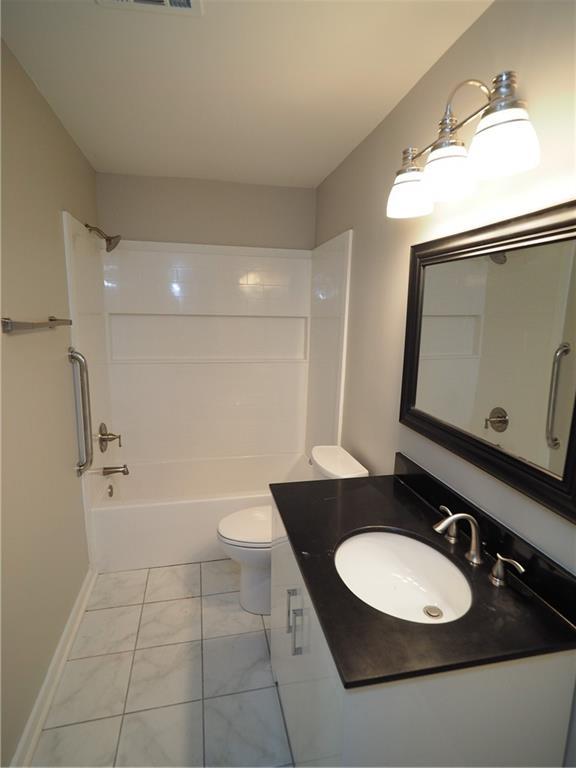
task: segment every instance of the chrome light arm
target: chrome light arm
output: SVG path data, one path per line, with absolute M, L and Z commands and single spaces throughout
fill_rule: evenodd
M 503 108 L 512 106 L 525 107 L 525 102 L 516 97 L 517 78 L 516 71 L 503 71 L 492 80 L 492 90 L 483 82 L 476 79 L 467 79 L 458 84 L 449 95 L 443 118 L 440 124 L 440 137 L 416 153 L 413 158 L 414 161 L 428 152 L 440 141 L 452 136 L 461 128 L 483 113 L 496 111 Z M 487 99 L 485 103 L 458 123 L 453 115 L 452 104 L 455 94 L 460 88 L 469 85 L 479 88 Z
M 419 151 L 414 155 L 413 160 L 415 160 L 443 142 L 449 142 L 451 137 L 462 127 L 467 124 L 484 111 L 490 102 L 491 98 L 491 92 L 488 86 L 480 80 L 472 79 L 467 79 L 458 84 L 450 93 L 447 101 L 443 117 L 439 124 L 440 134 L 437 139 Z M 453 114 L 452 103 L 457 91 L 461 88 L 468 85 L 475 86 L 482 90 L 488 101 L 465 118 L 463 121 L 457 122 Z

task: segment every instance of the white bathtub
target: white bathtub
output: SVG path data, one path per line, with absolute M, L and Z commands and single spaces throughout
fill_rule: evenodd
M 217 525 L 221 518 L 244 507 L 266 503 L 269 498 L 268 483 L 311 479 L 312 471 L 303 455 L 277 455 L 131 465 L 129 476 L 111 476 L 114 496 L 101 498 L 93 504 L 89 514 L 89 524 L 94 565 L 99 572 L 124 570 L 216 559 L 223 556 L 216 539 Z

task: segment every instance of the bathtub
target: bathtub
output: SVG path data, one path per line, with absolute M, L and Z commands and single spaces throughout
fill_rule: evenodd
M 93 501 L 88 516 L 93 564 L 99 572 L 126 570 L 223 558 L 216 538 L 217 526 L 221 518 L 244 507 L 267 503 L 270 498 L 268 483 L 312 479 L 312 471 L 304 455 L 276 455 L 195 460 L 185 462 L 147 463 L 130 465 L 130 476 L 111 476 L 111 482 L 114 492 L 111 498 L 106 495 Z

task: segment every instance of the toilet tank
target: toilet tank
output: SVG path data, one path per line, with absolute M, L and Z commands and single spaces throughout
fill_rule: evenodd
M 368 470 L 362 465 L 344 449 L 340 446 L 334 445 L 325 445 L 323 446 L 313 446 L 311 453 L 311 462 L 313 467 L 314 479 L 332 479 L 368 476 Z

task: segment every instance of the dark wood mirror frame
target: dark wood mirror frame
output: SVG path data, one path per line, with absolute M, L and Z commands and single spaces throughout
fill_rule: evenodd
M 411 246 L 411 255 L 405 349 L 400 416 L 400 422 L 450 450 L 565 517 L 576 524 L 576 401 L 573 410 L 564 474 L 562 479 L 502 451 L 494 446 L 424 412 L 415 407 L 416 399 L 425 267 L 433 264 L 463 259 L 495 252 L 568 239 L 576 238 L 576 200 L 478 229 Z

